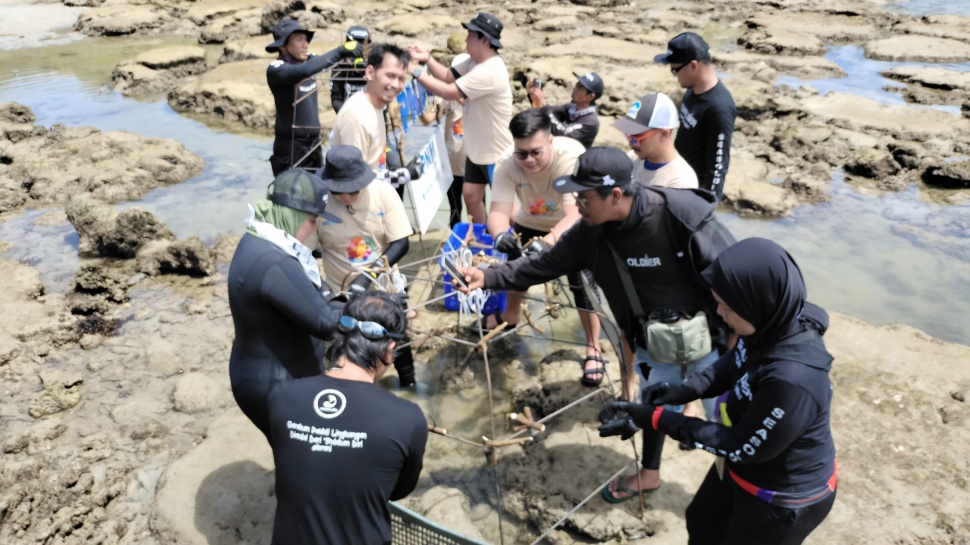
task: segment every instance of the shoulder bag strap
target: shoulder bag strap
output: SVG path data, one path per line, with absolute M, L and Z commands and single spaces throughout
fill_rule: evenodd
M 611 252 L 615 261 L 620 279 L 628 298 L 630 302 L 630 306 L 635 316 L 641 323 L 645 321 L 646 317 L 639 300 L 626 264 L 610 241 L 604 238 L 604 242 Z

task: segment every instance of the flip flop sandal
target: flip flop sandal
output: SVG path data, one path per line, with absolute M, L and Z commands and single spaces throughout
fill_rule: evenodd
M 618 481 L 624 477 L 620 476 L 616 482 L 615 491 L 627 494 L 625 497 L 617 497 L 610 491 L 609 484 L 603 488 L 601 494 L 603 499 L 607 502 L 613 504 L 617 504 L 622 503 L 636 497 L 650 494 L 659 489 L 660 486 L 650 489 L 644 489 L 639 491 L 627 488 L 620 485 Z
M 586 356 L 585 360 L 580 364 L 583 369 L 583 373 L 581 379 L 581 383 L 586 386 L 595 387 L 600 385 L 605 375 L 605 366 L 608 362 L 608 361 L 599 356 L 594 355 L 590 356 Z M 589 361 L 594 361 L 602 364 L 601 366 L 589 369 L 586 369 L 586 363 Z M 590 376 L 598 374 L 601 376 L 597 379 L 591 379 Z

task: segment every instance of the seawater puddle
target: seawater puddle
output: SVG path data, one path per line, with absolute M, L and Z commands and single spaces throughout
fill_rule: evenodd
M 879 195 L 861 194 L 844 182 L 841 172 L 835 172 L 829 191 L 833 200 L 816 206 L 799 206 L 788 218 L 773 220 L 744 219 L 734 214 L 722 213 L 718 215 L 739 239 L 756 236 L 774 239 L 792 254 L 805 275 L 810 300 L 830 310 L 848 314 L 873 324 L 905 323 L 948 341 L 970 344 L 970 324 L 959 318 L 970 303 L 970 282 L 965 275 L 970 259 L 970 203 L 943 205 L 924 202 L 916 185 L 902 192 Z M 914 238 L 914 233 L 924 236 L 933 243 Z
M 856 46 L 835 46 L 830 48 L 824 58 L 838 64 L 849 76 L 841 78 L 827 78 L 812 80 L 805 80 L 790 76 L 779 76 L 775 82 L 776 86 L 785 85 L 796 88 L 806 85 L 810 86 L 823 94 L 831 92 L 839 92 L 852 94 L 885 104 L 894 105 L 907 105 L 916 108 L 933 108 L 960 116 L 960 106 L 934 105 L 919 105 L 907 103 L 900 94 L 885 89 L 885 87 L 905 88 L 906 84 L 881 76 L 880 72 L 897 67 L 937 67 L 958 72 L 970 72 L 970 62 L 962 63 L 942 63 L 896 62 L 872 60 L 865 57 L 863 48 Z
M 175 139 L 202 158 L 207 165 L 201 174 L 181 184 L 155 189 L 140 200 L 115 205 L 120 209 L 135 207 L 146 209 L 169 226 L 179 238 L 197 236 L 208 242 L 222 234 L 242 232 L 247 203 L 262 197 L 272 177 L 268 161 L 271 145 L 268 137 L 238 135 L 215 131 L 201 123 L 178 115 L 164 102 L 140 102 L 86 83 L 75 76 L 41 71 L 30 73 L 23 72 L 0 85 L 0 102 L 16 101 L 31 107 L 37 118 L 37 123 L 48 127 L 58 123 L 70 126 L 92 126 L 104 131 L 124 130 L 150 137 Z M 42 214 L 32 211 L 0 224 L 0 237 L 16 245 L 4 255 L 22 260 L 33 251 L 28 244 L 38 232 L 58 229 L 74 232 L 70 224 L 38 228 L 33 222 Z M 54 259 L 44 258 L 37 266 L 49 291 L 63 291 L 77 266 L 77 257 L 65 255 Z M 56 243 L 45 239 L 38 246 L 45 247 Z M 44 251 L 46 256 L 57 256 L 57 252 Z
M 970 4 L 964 0 L 902 0 L 885 5 L 887 8 L 897 10 L 905 13 L 922 16 L 937 15 L 956 15 L 970 17 Z

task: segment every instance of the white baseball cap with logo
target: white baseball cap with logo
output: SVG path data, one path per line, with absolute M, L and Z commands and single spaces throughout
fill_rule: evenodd
M 633 135 L 640 134 L 652 129 L 675 129 L 679 127 L 679 121 L 677 109 L 670 97 L 663 93 L 651 93 L 643 96 L 631 105 L 624 116 L 619 118 L 612 126 L 627 135 Z

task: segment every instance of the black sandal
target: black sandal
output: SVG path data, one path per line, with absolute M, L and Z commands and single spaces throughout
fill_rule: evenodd
M 581 382 L 584 386 L 595 387 L 600 385 L 605 375 L 605 365 L 609 362 L 598 355 L 589 355 L 585 359 L 581 364 L 583 371 Z M 589 369 L 586 369 L 586 363 L 589 361 L 594 361 L 602 364 L 601 366 Z M 590 376 L 597 374 L 601 376 L 597 379 L 591 379 Z

